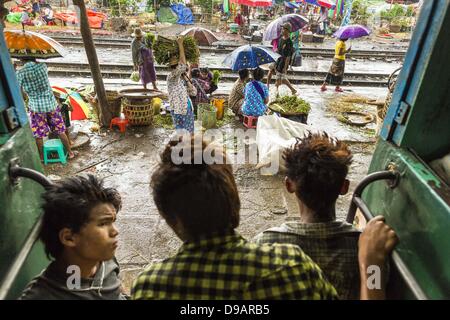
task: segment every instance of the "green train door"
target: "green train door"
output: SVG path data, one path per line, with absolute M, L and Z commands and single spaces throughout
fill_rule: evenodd
M 395 266 L 392 270 L 388 294 L 395 298 L 438 299 L 450 299 L 450 189 L 443 177 L 438 175 L 430 166 L 430 162 L 450 153 L 450 0 L 431 0 L 425 1 L 405 59 L 404 65 L 398 79 L 369 170 L 370 175 L 360 186 L 353 199 L 353 210 L 357 206 L 368 215 L 384 215 L 388 224 L 394 228 L 400 240 L 393 256 Z M 353 221 L 354 210 L 349 211 L 348 221 Z
M 40 196 L 43 190 L 42 184 L 48 183 L 45 177 L 39 174 L 42 169 L 35 142 L 31 132 L 21 93 L 4 39 L 3 28 L 0 23 L 0 299 L 16 299 L 29 281 L 44 269 L 48 263 L 41 243 L 35 241 L 38 233 L 41 212 L 40 207 Z M 28 176 L 33 179 L 20 178 L 14 179 L 14 175 L 21 176 Z M 36 172 L 22 168 L 34 169 Z

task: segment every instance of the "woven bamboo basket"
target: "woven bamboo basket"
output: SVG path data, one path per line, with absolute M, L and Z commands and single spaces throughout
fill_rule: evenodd
M 122 97 L 122 111 L 129 122 L 130 125 L 138 126 L 151 125 L 153 122 L 154 109 L 153 106 L 153 98 L 161 98 L 165 95 L 163 92 L 155 90 L 139 88 L 125 88 L 118 91 L 119 96 Z
M 154 113 L 152 101 L 151 99 L 138 100 L 125 98 L 122 98 L 122 109 L 124 114 L 130 125 L 137 126 L 151 125 L 153 122 L 153 117 Z

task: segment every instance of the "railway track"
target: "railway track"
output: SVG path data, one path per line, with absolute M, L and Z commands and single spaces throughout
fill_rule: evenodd
M 367 59 L 387 59 L 402 60 L 407 52 L 405 51 L 368 50 L 354 50 L 348 54 L 349 57 Z M 116 48 L 129 49 L 132 41 L 128 39 L 96 38 L 95 37 L 94 41 L 96 47 L 101 48 Z M 317 48 L 304 46 L 302 48 L 302 55 L 305 57 L 319 57 L 330 58 L 334 56 L 334 49 Z M 204 47 L 200 46 L 200 51 L 204 53 L 227 54 L 231 52 L 240 45 L 237 44 L 227 44 L 226 46 L 214 47 Z M 77 37 L 54 37 L 52 38 L 64 45 L 71 46 L 83 46 L 82 39 Z
M 47 62 L 48 69 L 50 77 L 91 77 L 91 72 L 87 63 L 77 63 Z M 387 86 L 389 74 L 378 74 L 356 73 L 345 73 L 344 85 L 368 87 L 383 87 Z M 290 81 L 296 84 L 317 84 L 322 83 L 326 75 L 326 72 L 316 71 L 289 71 Z M 116 64 L 101 64 L 102 77 L 112 79 L 128 79 L 133 70 L 132 65 Z M 220 67 L 211 69 L 222 71 L 222 76 L 221 81 L 228 82 L 233 82 L 237 79 L 238 75 L 227 68 Z M 157 79 L 165 81 L 169 72 L 169 68 L 162 66 L 156 66 Z

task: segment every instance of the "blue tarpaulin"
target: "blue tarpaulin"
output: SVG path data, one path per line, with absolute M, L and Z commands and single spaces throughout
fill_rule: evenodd
M 193 24 L 194 20 L 193 15 L 191 10 L 182 4 L 175 4 L 170 6 L 171 9 L 177 14 L 178 18 L 177 23 L 182 25 Z

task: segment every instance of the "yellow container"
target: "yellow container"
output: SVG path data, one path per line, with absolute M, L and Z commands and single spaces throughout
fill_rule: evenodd
M 161 114 L 160 113 L 162 102 L 163 101 L 159 98 L 153 98 L 152 103 L 153 108 L 154 112 L 154 116 L 155 115 Z
M 223 118 L 224 114 L 224 107 L 225 99 L 212 99 L 212 103 L 213 105 L 217 110 L 217 111 L 216 115 L 218 120 L 220 120 Z

